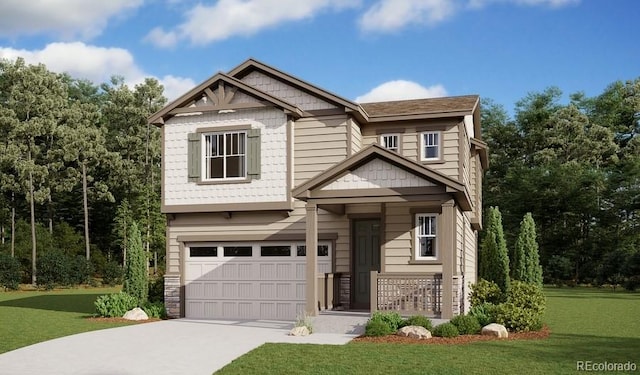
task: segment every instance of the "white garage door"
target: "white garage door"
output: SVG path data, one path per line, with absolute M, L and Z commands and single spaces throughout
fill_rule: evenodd
M 303 243 L 261 242 L 259 243 L 195 243 L 187 244 L 185 264 L 185 314 L 187 318 L 206 319 L 258 319 L 293 320 L 305 308 L 305 294 L 306 248 Z M 330 256 L 331 248 L 330 243 L 320 242 L 318 248 L 318 274 L 330 272 L 331 264 Z

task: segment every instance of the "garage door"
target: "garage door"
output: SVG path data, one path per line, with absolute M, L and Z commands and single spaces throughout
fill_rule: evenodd
M 305 308 L 306 262 L 306 248 L 303 243 L 262 242 L 258 243 L 194 243 L 188 244 L 185 254 L 185 314 L 187 318 L 206 319 L 259 319 L 292 320 Z M 318 247 L 318 273 L 330 272 L 331 264 L 331 244 L 321 242 Z

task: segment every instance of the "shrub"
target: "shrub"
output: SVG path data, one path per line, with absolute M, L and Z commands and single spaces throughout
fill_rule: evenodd
M 67 281 L 66 279 L 68 285 L 76 285 L 88 283 L 90 278 L 93 273 L 93 267 L 90 261 L 87 260 L 85 256 L 78 255 L 74 257 L 67 256 L 65 257 L 68 262 L 68 270 Z
M 386 312 L 377 311 L 373 313 L 373 314 L 370 320 L 373 321 L 382 321 L 386 323 L 393 332 L 397 331 L 400 328 L 404 321 L 400 314 L 394 311 L 390 311 Z
M 148 316 L 150 318 L 156 318 L 165 319 L 167 315 L 166 310 L 164 303 L 160 302 L 146 302 L 142 307 L 142 308 Z
M 95 306 L 97 315 L 103 317 L 121 317 L 128 311 L 136 307 L 138 302 L 136 298 L 124 292 L 106 295 L 98 297 L 94 304 Z
M 459 336 L 459 332 L 457 328 L 454 324 L 450 323 L 444 323 L 437 326 L 433 328 L 432 334 L 437 337 L 442 337 L 451 338 Z
M 70 263 L 68 257 L 62 253 L 57 251 L 50 251 L 38 257 L 36 263 L 37 277 L 36 282 L 39 287 L 43 287 L 48 290 L 52 289 L 57 285 L 66 285 L 70 284 L 69 279 L 69 273 Z
M 489 303 L 483 303 L 472 307 L 469 312 L 469 315 L 476 317 L 480 326 L 483 327 L 491 323 L 495 323 L 496 305 Z
M 541 314 L 537 313 L 532 309 L 524 308 L 513 303 L 507 302 L 497 306 L 496 313 L 496 322 L 505 326 L 510 331 L 518 332 L 537 331 L 542 328 Z
M 380 320 L 376 320 L 370 319 L 366 326 L 365 332 L 365 336 L 383 336 L 388 335 L 394 332 L 388 324 L 387 322 Z
M 305 327 L 308 329 L 309 333 L 313 333 L 313 329 L 311 317 L 307 314 L 303 312 L 297 315 L 295 323 L 295 327 Z
M 481 328 L 478 320 L 475 316 L 471 315 L 458 315 L 451 319 L 450 323 L 454 325 L 458 330 L 460 335 L 471 335 L 480 332 Z
M 498 304 L 503 302 L 504 298 L 503 293 L 495 282 L 480 279 L 476 283 L 471 285 L 470 300 L 472 306 L 476 306 L 485 303 Z
M 131 225 L 128 240 L 128 257 L 123 286 L 123 291 L 136 298 L 139 305 L 143 304 L 148 299 L 148 276 L 146 264 L 146 257 L 143 251 L 142 244 L 141 235 L 137 225 L 134 221 Z
M 107 285 L 112 286 L 122 283 L 123 272 L 124 274 L 122 267 L 114 261 L 110 261 L 105 264 L 104 270 L 102 275 L 103 277 L 103 284 Z
M 511 303 L 518 307 L 531 310 L 535 313 L 541 316 L 546 308 L 546 301 L 541 287 L 537 285 L 518 281 L 512 281 L 511 288 L 507 296 L 507 302 Z
M 402 327 L 407 326 L 420 326 L 430 331 L 433 329 L 432 323 L 430 319 L 428 317 L 420 315 L 415 315 L 410 317 L 403 321 L 401 325 Z
M 630 277 L 625 280 L 623 285 L 625 289 L 632 292 L 639 288 L 640 288 L 640 276 L 636 275 Z
M 161 276 L 155 277 L 149 280 L 148 289 L 148 300 L 152 302 L 164 302 L 164 278 Z
M 0 285 L 6 289 L 17 290 L 20 282 L 21 276 L 20 267 L 21 269 L 20 262 L 16 258 L 12 257 L 8 254 L 0 252 Z

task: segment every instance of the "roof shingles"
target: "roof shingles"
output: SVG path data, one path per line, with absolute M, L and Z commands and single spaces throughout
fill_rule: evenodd
M 465 96 L 447 97 L 440 98 L 420 99 L 393 101 L 366 103 L 361 103 L 360 106 L 366 112 L 369 117 L 375 117 L 396 116 L 456 112 L 467 112 L 471 114 L 476 106 L 479 99 L 478 95 L 469 95 Z

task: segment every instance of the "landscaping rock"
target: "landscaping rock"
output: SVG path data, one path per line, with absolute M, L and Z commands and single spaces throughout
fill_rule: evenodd
M 501 338 L 508 338 L 508 332 L 504 325 L 493 323 L 482 328 L 481 333 L 483 335 L 493 336 Z
M 402 336 L 420 339 L 428 339 L 432 338 L 431 332 L 425 328 L 421 326 L 408 326 L 400 328 L 397 332 L 397 336 Z
M 144 320 L 148 320 L 149 318 L 147 314 L 141 308 L 137 307 L 127 312 L 126 312 L 123 317 L 124 319 L 136 321 Z
M 309 329 L 305 326 L 301 326 L 299 327 L 295 327 L 290 331 L 288 335 L 291 336 L 307 336 L 310 334 Z

